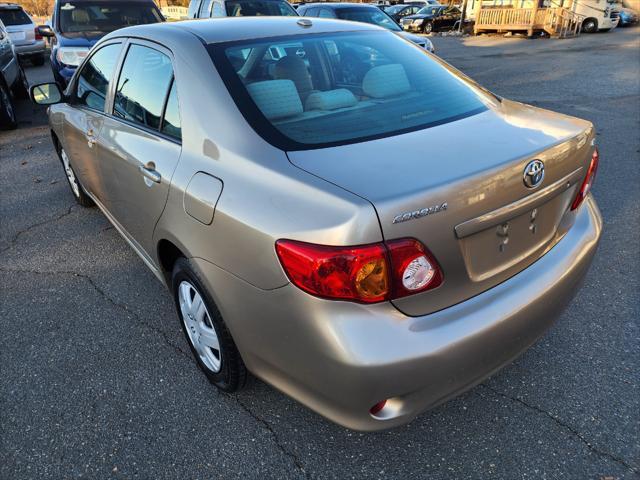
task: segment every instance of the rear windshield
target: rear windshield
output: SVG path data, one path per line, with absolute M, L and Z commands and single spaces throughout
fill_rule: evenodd
M 304 35 L 209 45 L 210 53 L 231 95 L 249 123 L 266 140 L 284 150 L 302 150 L 350 143 L 408 132 L 452 121 L 484 111 L 495 99 L 421 49 L 390 32 L 376 31 Z
M 5 26 L 12 26 L 23 25 L 32 23 L 30 19 L 26 13 L 21 9 L 14 8 L 8 9 L 0 8 L 0 19 Z
M 234 0 L 226 2 L 227 16 L 299 16 L 293 8 L 287 1 L 259 0 Z
M 62 2 L 59 11 L 59 23 L 60 31 L 69 33 L 76 32 L 87 32 L 91 31 L 108 32 L 128 26 L 160 22 L 163 20 L 159 11 L 153 3 L 108 1 L 104 2 L 71 2 Z

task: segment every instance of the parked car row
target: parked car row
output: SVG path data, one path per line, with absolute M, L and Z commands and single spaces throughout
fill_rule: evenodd
M 395 20 L 384 11 L 370 4 L 358 3 L 332 3 L 325 2 L 321 3 L 309 3 L 299 7 L 298 10 L 299 15 L 307 17 L 327 18 L 352 21 L 366 23 L 382 27 L 395 33 L 401 37 L 414 43 L 432 53 L 436 52 L 435 51 L 433 44 L 429 39 L 404 32 L 398 25 Z

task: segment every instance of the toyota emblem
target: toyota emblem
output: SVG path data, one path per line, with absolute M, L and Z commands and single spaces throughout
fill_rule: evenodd
M 524 170 L 523 179 L 524 183 L 527 188 L 535 188 L 539 186 L 542 182 L 544 178 L 544 165 L 541 160 L 535 159 L 537 160 L 533 160 L 527 164 Z

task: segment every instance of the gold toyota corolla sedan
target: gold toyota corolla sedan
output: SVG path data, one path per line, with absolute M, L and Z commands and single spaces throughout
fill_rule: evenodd
M 405 424 L 419 413 L 463 392 L 517 357 L 544 334 L 574 294 L 587 271 L 599 241 L 603 220 L 589 191 L 599 164 L 592 123 L 496 97 L 433 55 L 387 31 L 371 25 L 341 21 L 276 17 L 208 20 L 133 27 L 110 33 L 93 48 L 63 94 L 54 83 L 31 87 L 33 100 L 47 105 L 53 142 L 76 200 L 83 206 L 96 204 L 173 295 L 182 326 L 197 362 L 214 385 L 227 392 L 241 388 L 250 372 L 333 421 L 357 430 L 377 430 Z

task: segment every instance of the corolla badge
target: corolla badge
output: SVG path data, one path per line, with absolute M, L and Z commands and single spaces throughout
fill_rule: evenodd
M 448 206 L 447 202 L 443 202 L 445 203 L 435 205 L 430 207 L 426 207 L 419 210 L 408 212 L 403 213 L 395 216 L 392 223 L 394 224 L 404 222 L 410 220 L 417 219 L 429 215 L 441 212 L 446 210 Z
M 527 188 L 535 188 L 539 186 L 542 182 L 544 178 L 544 165 L 541 160 L 535 159 L 537 160 L 533 160 L 527 164 L 524 170 L 523 179 L 524 183 Z

